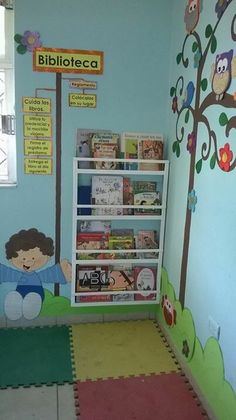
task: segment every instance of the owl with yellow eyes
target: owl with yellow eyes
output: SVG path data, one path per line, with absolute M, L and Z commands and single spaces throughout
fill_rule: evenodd
M 188 0 L 188 3 L 186 7 L 185 12 L 184 21 L 186 26 L 186 30 L 189 34 L 193 32 L 198 23 L 199 18 L 202 8 L 202 0 Z
M 225 93 L 228 89 L 231 83 L 232 78 L 236 76 L 236 57 L 233 57 L 233 50 L 231 49 L 230 51 L 219 54 L 216 57 L 215 63 L 213 66 L 213 70 L 211 78 L 212 80 L 212 89 L 216 96 L 216 100 L 218 101 L 223 99 Z

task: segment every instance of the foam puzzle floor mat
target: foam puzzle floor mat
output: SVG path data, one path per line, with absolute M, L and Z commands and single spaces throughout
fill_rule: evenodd
M 7 329 L 0 329 L 0 388 L 50 384 L 58 383 L 57 384 L 69 383 L 73 382 L 70 347 L 70 334 L 68 326 L 54 327 L 43 327 Z
M 122 321 L 106 323 L 80 324 L 71 326 L 71 336 L 74 370 L 74 379 L 81 381 L 134 376 L 155 374 L 177 372 L 179 368 L 171 355 L 167 350 L 159 333 L 154 322 L 150 320 L 143 320 L 139 321 Z
M 180 373 L 163 374 L 132 378 L 100 380 L 96 381 L 77 382 L 75 388 L 75 403 L 77 406 L 77 412 L 79 420 L 158 420 L 203 420 L 203 415 L 206 420 L 205 415 L 189 390 L 188 387 Z

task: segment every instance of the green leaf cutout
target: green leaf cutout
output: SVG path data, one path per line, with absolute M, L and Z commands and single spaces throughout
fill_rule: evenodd
M 213 170 L 215 168 L 216 160 L 216 153 L 214 152 L 211 158 L 210 163 L 210 168 Z
M 25 46 L 21 44 L 17 46 L 17 52 L 20 54 L 25 54 L 27 50 L 26 46 Z
M 226 114 L 225 113 L 221 113 L 219 119 L 219 123 L 222 127 L 223 126 L 227 125 L 228 121 L 228 118 Z
M 214 54 L 217 48 L 217 41 L 215 36 L 213 36 L 211 42 L 211 50 L 212 54 Z
M 175 87 L 171 87 L 170 92 L 170 96 L 173 97 L 176 91 Z
M 202 166 L 202 159 L 200 159 L 196 164 L 196 170 L 198 174 L 201 172 Z
M 188 109 L 185 115 L 185 123 L 187 124 L 189 120 L 190 111 Z
M 207 88 L 208 84 L 208 82 L 206 78 L 205 78 L 206 79 L 202 79 L 201 83 L 201 87 L 204 92 Z
M 176 58 L 177 65 L 178 64 L 179 64 L 182 58 L 182 52 L 178 54 Z
M 20 44 L 22 39 L 22 35 L 18 34 L 15 34 L 14 38 L 15 42 L 18 42 L 16 43 Z
M 180 147 L 178 142 L 177 141 L 176 148 L 176 155 L 178 159 L 180 155 Z
M 193 53 L 197 51 L 198 47 L 198 43 L 196 42 L 194 42 L 192 46 L 192 51 Z
M 176 151 L 176 147 L 177 141 L 175 141 L 172 145 L 172 150 L 174 154 Z
M 212 27 L 209 23 L 209 26 L 208 24 L 205 31 L 205 35 L 207 39 L 208 38 L 212 35 Z

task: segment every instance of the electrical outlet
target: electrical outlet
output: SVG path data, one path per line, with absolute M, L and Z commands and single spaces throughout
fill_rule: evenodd
M 218 340 L 219 340 L 220 334 L 220 327 L 218 323 L 210 316 L 209 317 L 209 330 L 212 336 L 216 338 Z

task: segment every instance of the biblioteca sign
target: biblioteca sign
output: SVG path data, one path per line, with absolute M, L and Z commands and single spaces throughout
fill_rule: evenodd
M 103 74 L 103 51 L 72 50 L 68 49 L 50 48 L 36 48 L 33 53 L 33 71 L 45 72 L 68 73 L 98 74 Z

